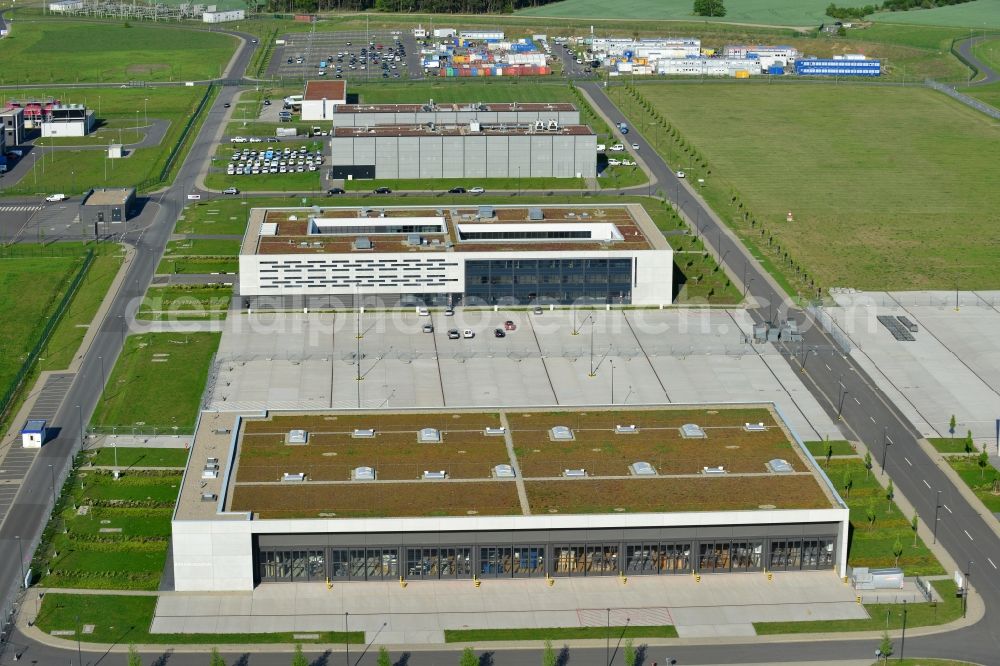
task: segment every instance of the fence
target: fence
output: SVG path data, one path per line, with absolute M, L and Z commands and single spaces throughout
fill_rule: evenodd
M 849 338 L 840 328 L 831 315 L 825 312 L 821 306 L 810 304 L 806 309 L 831 337 L 845 354 L 849 354 L 853 348 L 853 346 Z
M 136 188 L 142 190 L 147 190 L 166 181 L 171 170 L 176 162 L 178 156 L 185 145 L 193 127 L 201 116 L 203 110 L 213 96 L 216 89 L 215 84 L 209 85 L 195 110 L 185 124 L 180 136 L 168 155 L 166 160 L 157 177 L 144 180 Z
M 940 83 L 928 78 L 925 82 L 926 86 L 943 93 L 962 103 L 991 117 L 1000 120 L 1000 110 L 978 100 L 961 93 L 946 85 Z
M 70 284 L 66 292 L 40 334 L 34 346 L 28 354 L 0 401 L 0 420 L 5 417 L 24 381 L 29 374 L 33 365 L 48 342 L 52 333 L 62 317 L 94 260 L 94 249 L 89 249 L 80 268 Z

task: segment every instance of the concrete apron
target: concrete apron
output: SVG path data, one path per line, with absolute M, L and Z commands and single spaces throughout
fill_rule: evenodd
M 700 583 L 691 575 L 629 577 L 624 583 L 619 577 L 559 578 L 550 587 L 545 579 L 483 580 L 478 588 L 472 580 L 442 581 L 373 582 L 337 583 L 328 588 L 324 583 L 264 583 L 251 593 L 167 593 L 159 597 L 151 633 L 235 633 L 340 631 L 346 628 L 353 631 L 364 630 L 369 641 L 377 634 L 380 644 L 423 644 L 444 643 L 444 630 L 607 626 L 644 626 L 675 625 L 680 638 L 754 636 L 753 622 L 868 618 L 866 610 L 856 602 L 855 591 L 831 571 L 778 573 L 769 581 L 765 573 L 702 575 Z

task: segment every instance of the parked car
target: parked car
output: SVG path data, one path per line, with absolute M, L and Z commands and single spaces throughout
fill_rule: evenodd
M 61 193 L 58 193 L 47 196 L 45 199 L 46 202 L 60 202 L 64 201 L 68 199 L 67 195 Z
M 469 189 L 468 192 L 474 194 L 481 194 L 485 192 L 485 188 L 477 186 Z
M 611 158 L 607 160 L 608 167 L 609 166 L 619 166 L 623 163 L 619 160 L 614 158 Z
M 625 149 L 624 145 L 620 143 L 617 143 L 610 146 L 609 150 L 613 152 L 621 152 L 625 150 Z
M 227 102 L 222 105 L 227 109 L 231 107 L 231 104 Z
M 507 331 L 514 331 L 516 330 L 516 326 L 514 322 L 510 320 L 506 320 L 504 324 L 504 329 Z
M 466 189 L 462 187 L 454 187 L 449 190 L 448 193 L 453 194 L 461 194 L 466 193 Z
M 238 188 L 234 187 L 229 187 L 225 189 L 224 189 L 222 193 L 228 195 L 237 195 L 241 192 Z
M 457 329 L 449 329 L 448 333 L 447 334 L 448 339 L 460 339 L 461 335 Z
M 425 333 L 432 333 L 434 332 L 434 328 L 433 324 L 427 323 L 429 324 L 424 324 L 422 327 L 422 331 Z
M 638 143 L 632 143 L 631 146 L 633 150 L 638 151 L 640 148 Z
M 475 337 L 475 332 L 471 329 L 466 328 L 468 329 L 464 329 L 462 334 L 463 338 L 467 339 L 471 339 Z
M 327 196 L 341 195 L 346 193 L 343 188 L 335 187 L 337 188 L 331 188 L 327 190 Z
M 430 314 L 429 310 L 425 307 L 418 307 L 416 310 L 418 316 L 425 317 L 430 316 Z
M 389 188 L 384 186 L 380 187 L 378 187 L 373 190 L 373 193 L 378 194 L 389 194 L 393 191 Z
M 680 170 L 677 170 L 675 174 L 677 178 L 682 179 L 686 177 L 686 175 L 684 171 Z
M 449 317 L 454 316 L 455 313 L 453 308 L 449 307 L 444 311 L 444 316 Z
M 541 315 L 543 311 L 541 306 L 535 306 L 533 310 L 533 313 L 537 315 Z
M 506 335 L 505 331 L 501 328 L 496 328 L 494 331 L 494 337 L 497 338 L 504 338 L 507 336 Z

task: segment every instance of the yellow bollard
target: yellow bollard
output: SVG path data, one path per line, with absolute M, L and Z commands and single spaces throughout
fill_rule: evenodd
M 555 579 L 548 574 L 546 574 L 546 582 L 549 587 L 553 586 L 555 582 Z
M 862 604 L 862 597 L 861 595 L 857 595 L 856 597 L 856 601 L 859 605 Z
M 333 585 L 331 580 L 328 577 L 326 580 L 326 586 L 328 590 L 332 589 Z
M 773 573 L 769 571 L 768 573 L 767 571 L 767 578 L 769 582 L 772 582 L 773 580 Z
M 619 572 L 619 576 L 622 584 L 624 585 L 627 584 L 628 579 L 624 574 L 624 572 Z
M 474 576 L 474 586 L 478 589 L 481 585 L 481 580 L 477 577 L 479 576 Z
M 407 583 L 404 579 L 402 575 L 399 578 L 399 583 L 401 588 L 405 588 L 407 587 Z

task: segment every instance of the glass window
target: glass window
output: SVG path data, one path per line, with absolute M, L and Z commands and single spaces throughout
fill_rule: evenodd
M 613 575 L 618 573 L 618 548 L 617 544 L 595 545 L 587 546 L 587 554 L 586 571 L 587 575 Z
M 626 573 L 631 575 L 654 574 L 658 572 L 660 555 L 659 544 L 654 544 L 641 543 L 639 544 L 630 544 L 626 545 Z
M 329 551 L 331 579 L 345 579 L 349 578 L 348 564 L 349 560 L 349 554 L 347 549 L 338 549 L 336 548 Z
M 734 542 L 732 545 L 732 567 L 734 571 L 738 570 L 743 571 L 760 570 L 762 561 L 763 544 L 759 541 L 752 542 Z
M 325 580 L 327 575 L 326 568 L 325 552 L 322 550 L 310 550 L 307 554 L 307 574 L 310 580 Z
M 518 546 L 514 548 L 513 556 L 512 560 L 514 576 L 544 576 L 545 572 L 545 546 L 535 545 L 537 546 Z
M 553 574 L 566 576 L 573 575 L 584 575 L 586 554 L 583 546 L 573 545 L 557 545 L 553 547 L 554 561 Z
M 482 576 L 497 577 L 510 577 L 513 573 L 512 548 L 504 546 L 480 547 L 480 571 Z
M 691 571 L 691 563 L 690 559 L 691 551 L 691 543 L 674 543 L 672 544 L 663 544 L 662 549 L 660 571 L 666 573 L 685 573 Z

